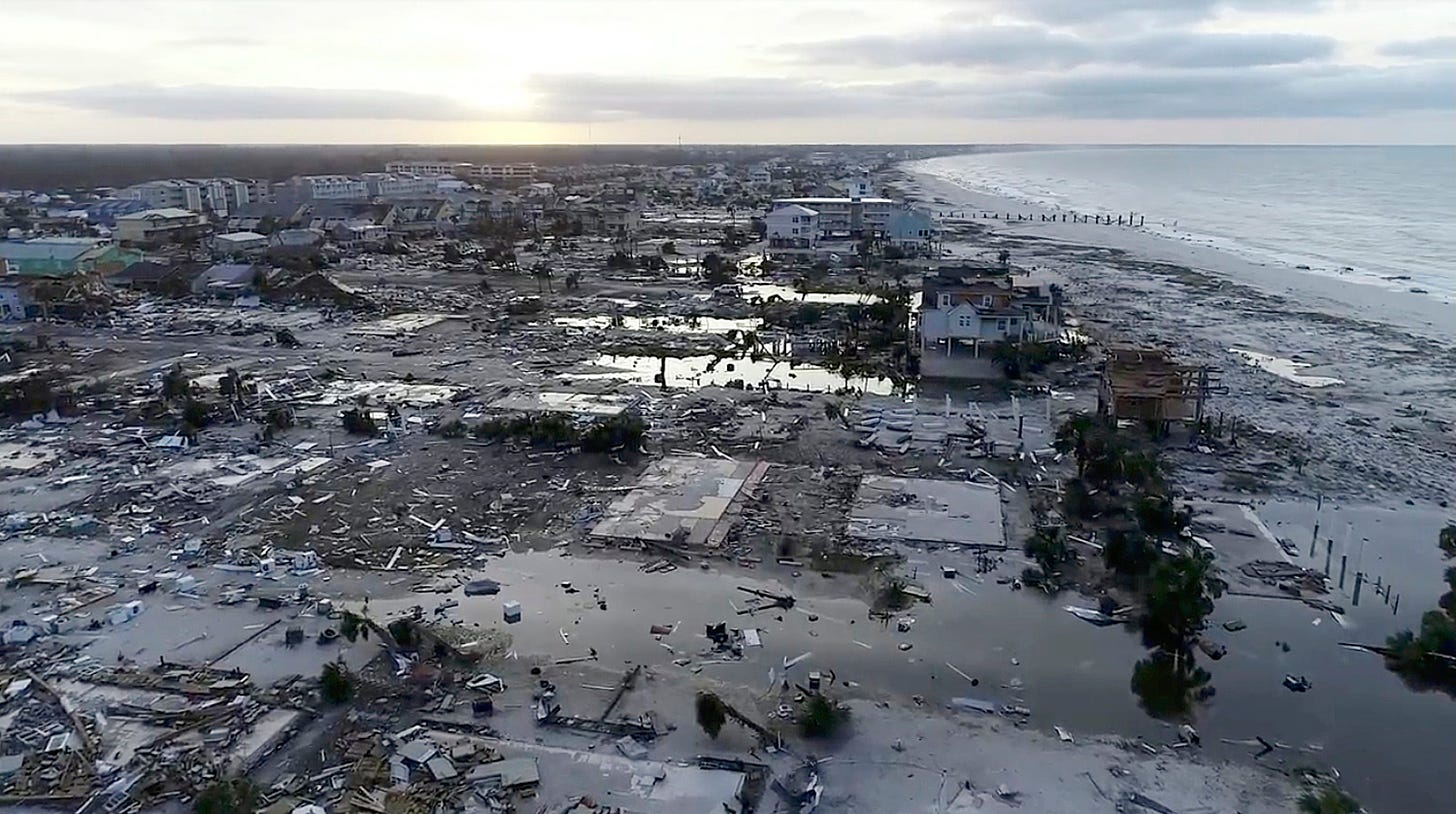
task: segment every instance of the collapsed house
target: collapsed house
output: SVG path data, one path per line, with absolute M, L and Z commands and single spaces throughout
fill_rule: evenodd
M 1108 348 L 1098 387 L 1098 413 L 1114 421 L 1127 420 L 1160 423 L 1202 421 L 1208 397 L 1223 390 L 1218 383 L 1218 370 L 1206 365 L 1190 365 L 1177 363 L 1162 349 L 1128 345 L 1113 345 Z

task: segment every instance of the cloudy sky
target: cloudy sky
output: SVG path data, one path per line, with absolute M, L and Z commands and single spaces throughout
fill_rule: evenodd
M 0 142 L 438 142 L 442 143 L 633 142 L 1148 143 L 1451 143 L 1456 140 L 1456 0 L 501 0 L 51 0 L 4 4 L 0 66 Z

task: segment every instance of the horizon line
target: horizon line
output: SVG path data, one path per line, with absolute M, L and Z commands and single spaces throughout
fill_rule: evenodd
M 664 148 L 677 149 L 716 147 L 770 148 L 779 147 L 827 148 L 831 147 L 872 148 L 910 147 L 919 148 L 1040 147 L 1456 147 L 1456 142 L 1280 142 L 957 142 L 939 143 L 923 142 L 581 142 L 487 143 L 473 142 L 89 142 L 0 142 L 0 148 L 81 147 L 301 147 L 340 148 L 427 147 L 450 148 Z

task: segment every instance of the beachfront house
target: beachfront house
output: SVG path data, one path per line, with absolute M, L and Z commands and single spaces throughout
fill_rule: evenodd
M 934 254 L 938 252 L 940 244 L 940 224 L 929 214 L 921 210 L 910 208 L 906 208 L 895 212 L 889 219 L 886 225 L 883 237 L 888 244 L 903 252 L 911 254 Z
M 1015 285 L 1008 275 L 988 275 L 984 277 L 961 277 L 944 273 L 925 277 L 920 294 L 920 346 L 928 353 L 934 351 L 949 355 L 962 348 L 970 348 L 972 357 L 980 357 L 986 346 L 998 342 L 1040 341 L 1056 336 L 1061 313 L 1061 290 L 1053 285 Z
M 820 232 L 819 213 L 815 210 L 805 206 L 795 204 L 771 210 L 764 218 L 768 251 L 771 255 L 776 252 L 812 251 L 817 245 Z
M 776 198 L 769 207 L 769 217 L 774 211 L 787 207 L 798 206 L 810 209 L 818 213 L 819 237 L 838 237 L 859 238 L 868 234 L 881 234 L 899 208 L 893 200 L 886 198 L 818 197 Z

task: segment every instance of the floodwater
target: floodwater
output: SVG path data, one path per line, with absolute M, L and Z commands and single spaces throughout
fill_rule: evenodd
M 784 662 L 810 652 L 787 675 L 801 682 L 809 670 L 831 670 L 869 695 L 922 696 L 926 704 L 943 708 L 951 698 L 962 696 L 1030 708 L 1032 725 L 1046 731 L 1058 724 L 1075 733 L 1119 733 L 1165 744 L 1175 738 L 1170 724 L 1149 717 L 1132 688 L 1133 667 L 1147 655 L 1135 631 L 1120 626 L 1097 628 L 1063 611 L 1064 606 L 1095 604 L 1072 593 L 1053 597 L 996 584 L 995 577 L 1017 574 L 1024 564 L 1014 552 L 993 575 L 977 577 L 970 553 L 909 551 L 906 568 L 934 599 L 899 615 L 915 618 L 907 633 L 869 618 L 859 578 L 693 569 L 647 576 L 631 561 L 545 552 L 510 554 L 478 572 L 503 584 L 500 596 L 459 598 L 451 617 L 510 631 L 517 652 L 556 658 L 582 656 L 595 647 L 605 667 L 634 661 L 682 671 L 700 664 L 703 675 L 763 689 L 785 675 Z M 1219 662 L 1199 657 L 1217 693 L 1191 713 L 1210 756 L 1247 760 L 1255 749 L 1219 742 L 1262 737 L 1286 746 L 1264 759 L 1286 766 L 1333 764 L 1363 803 L 1378 811 L 1448 811 L 1453 789 L 1449 763 L 1456 704 L 1441 694 L 1412 692 L 1374 656 L 1339 648 L 1340 641 L 1380 642 L 1399 626 L 1410 625 L 1434 599 L 1440 571 L 1428 571 L 1421 591 L 1412 584 L 1398 616 L 1372 592 L 1347 609 L 1344 628 L 1331 616 L 1294 601 L 1225 596 L 1217 602 L 1209 637 L 1229 648 Z M 1369 547 L 1376 539 L 1432 548 L 1444 513 L 1434 509 L 1347 507 L 1338 511 L 1337 534 L 1350 522 L 1354 541 L 1369 536 L 1365 556 L 1368 569 L 1380 564 Z M 706 654 L 705 625 L 726 619 L 732 627 L 760 628 L 764 647 L 749 648 L 743 661 L 719 663 Z M 1277 535 L 1300 539 L 1314 507 L 1285 503 L 1262 506 L 1264 518 Z M 751 599 L 737 585 L 797 595 L 797 608 L 737 616 Z M 444 596 L 422 595 L 371 604 L 387 614 L 420 603 L 428 610 Z M 502 623 L 501 602 L 521 601 L 524 621 L 508 627 Z M 1280 685 L 1285 674 L 1308 676 L 1314 686 L 1298 695 Z M 647 630 L 653 624 L 678 626 L 660 643 Z M 1237 618 L 1249 624 L 1246 630 L 1229 634 L 1220 623 Z M 941 565 L 958 567 L 957 579 L 942 578 Z M 570 580 L 580 593 L 568 594 L 559 585 Z M 694 660 L 687 668 L 671 664 L 681 656 Z M 609 607 L 597 609 L 596 588 Z
M 1321 388 L 1344 383 L 1342 379 L 1331 377 L 1306 374 L 1299 371 L 1312 367 L 1313 365 L 1246 349 L 1230 348 L 1229 351 L 1243 358 L 1248 365 L 1255 366 L 1286 380 L 1306 387 Z
M 675 389 L 693 389 L 711 386 L 732 386 L 741 381 L 744 386 L 826 393 L 848 391 L 891 396 L 899 386 L 891 379 L 884 377 L 848 376 L 821 366 L 774 359 L 724 358 L 709 354 L 672 357 L 603 354 L 590 364 L 609 370 L 601 373 L 566 374 L 566 377 L 579 379 L 608 378 L 622 379 L 646 385 L 656 384 Z
M 802 293 L 790 286 L 775 284 L 751 284 L 742 286 L 743 298 L 751 302 L 757 300 L 767 301 L 776 297 L 785 301 L 797 301 L 822 304 L 859 305 L 872 304 L 881 301 L 877 295 L 849 292 L 836 293 L 828 292 L 812 292 Z
M 701 316 L 656 316 L 646 317 L 597 315 L 588 317 L 557 317 L 552 320 L 554 324 L 567 327 L 595 329 L 617 328 L 630 331 L 658 331 L 674 334 L 726 334 L 732 331 L 757 331 L 762 325 L 762 320 L 757 318 L 724 318 Z

